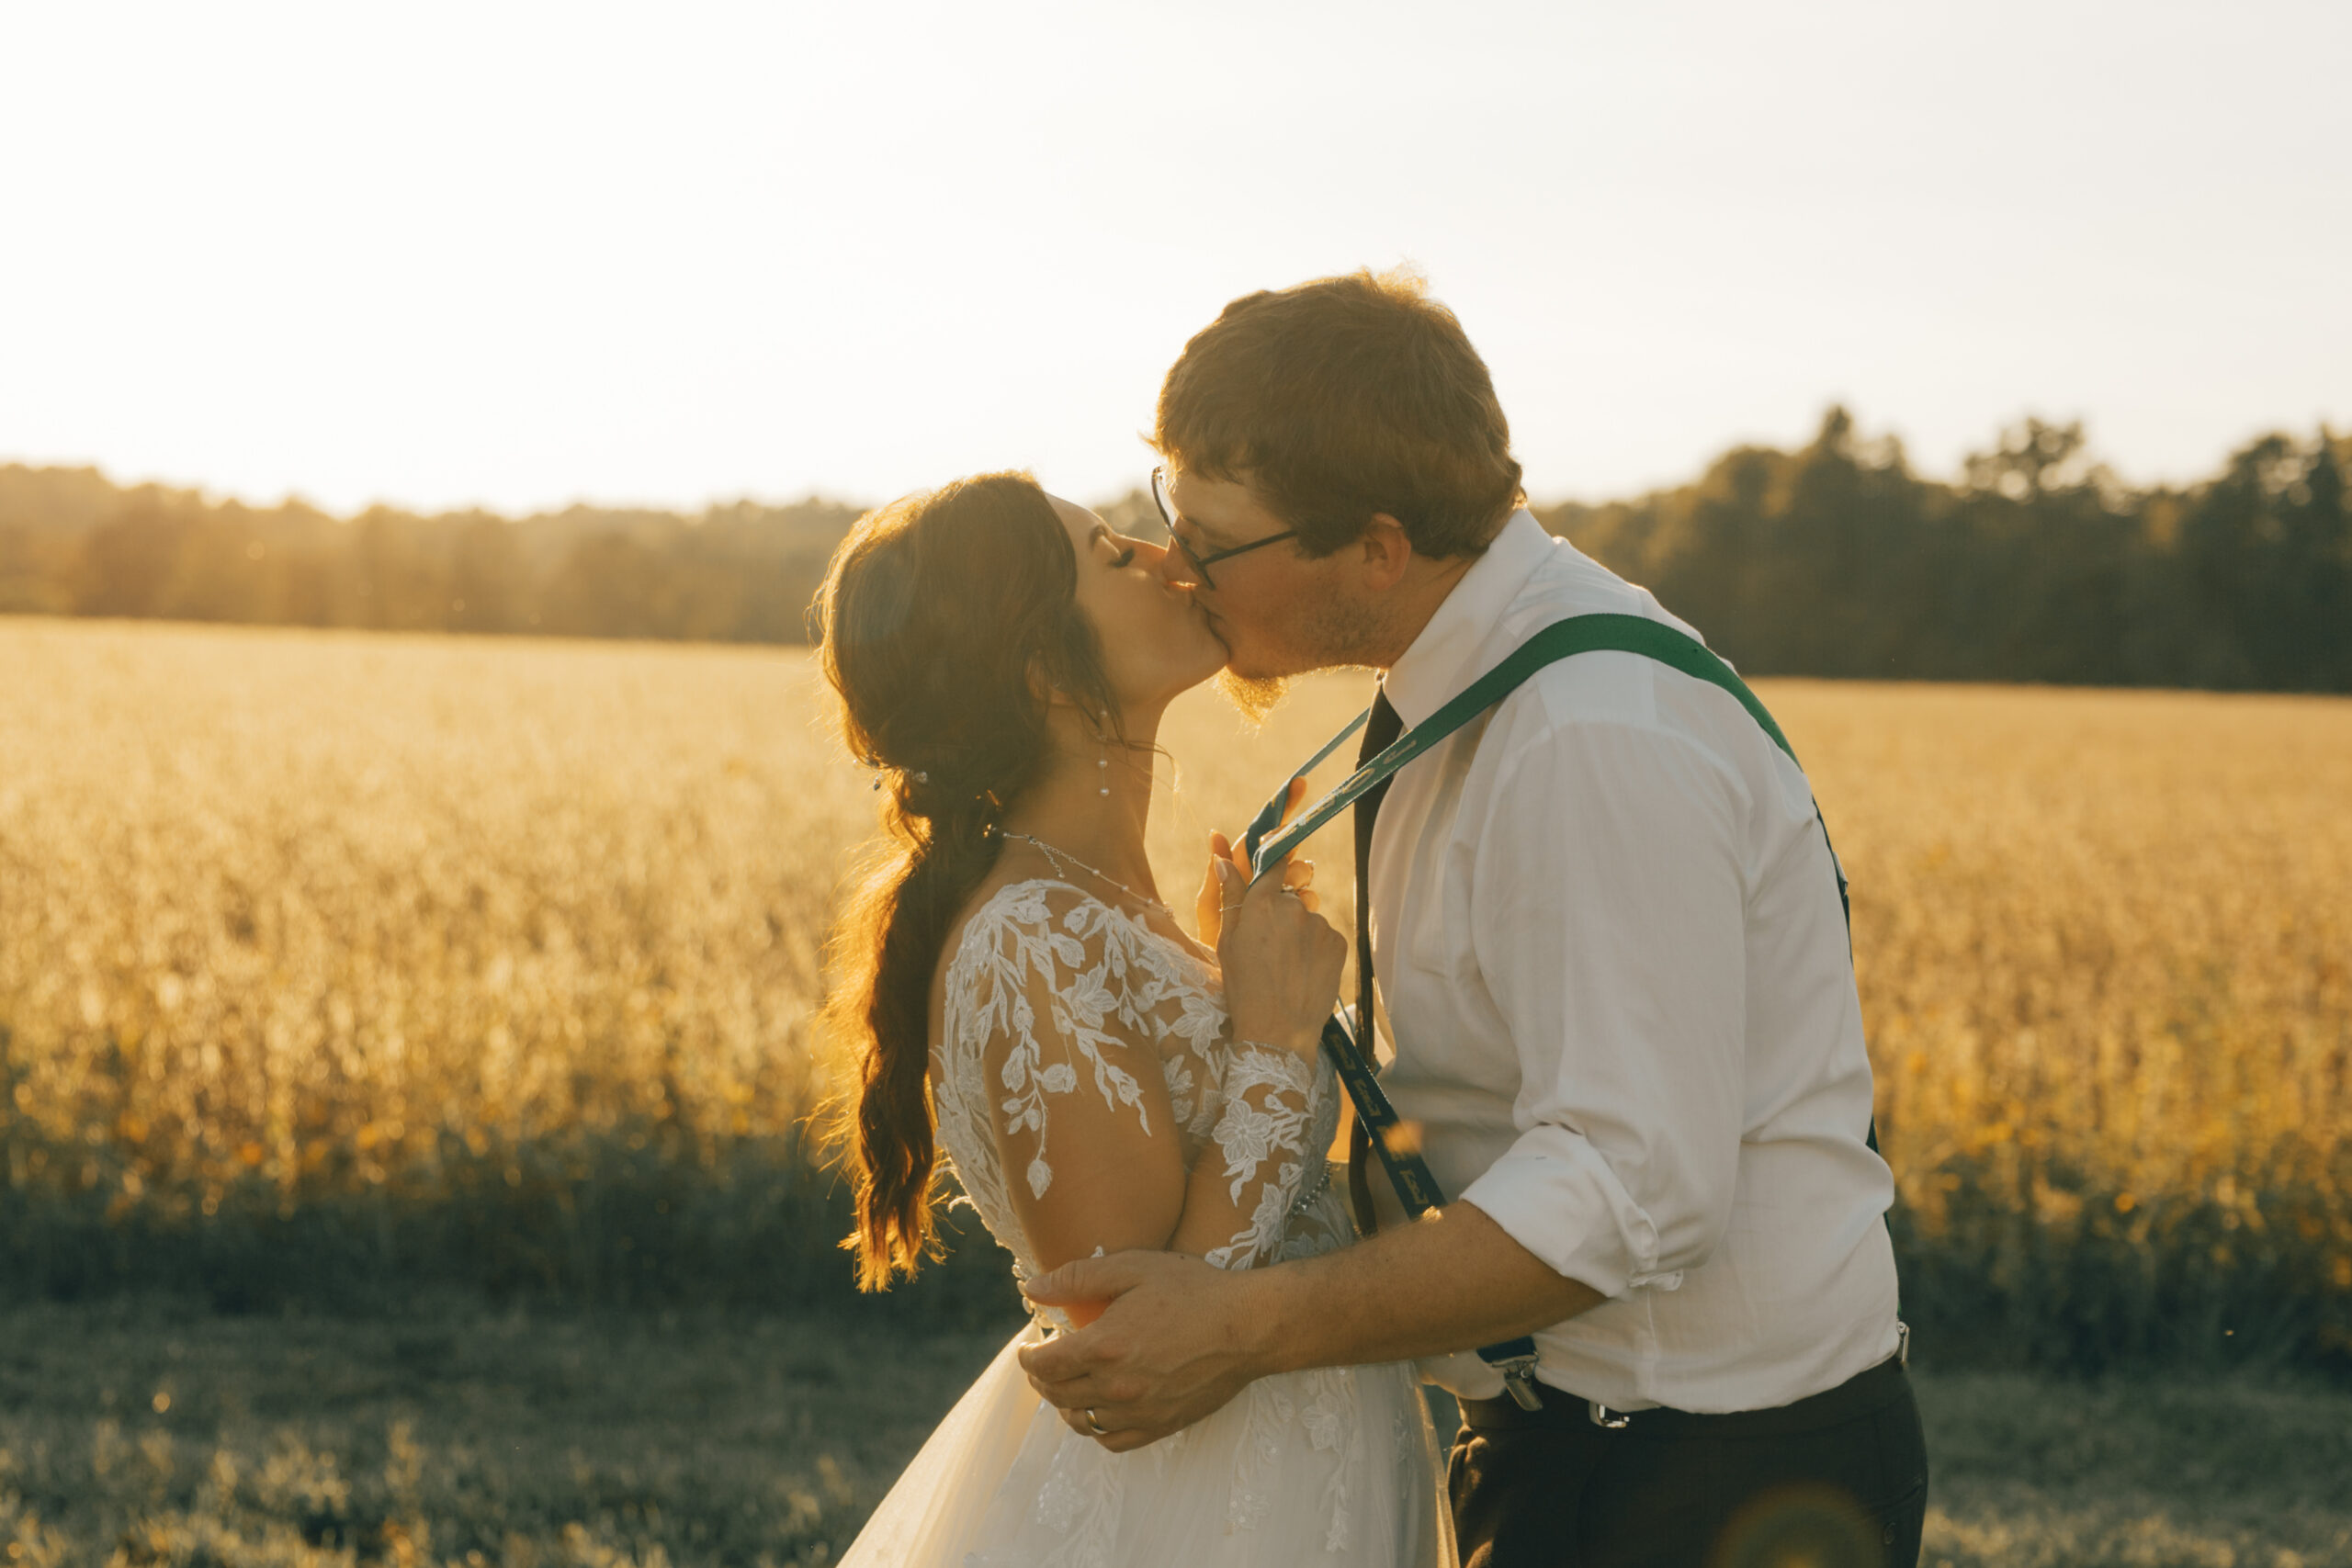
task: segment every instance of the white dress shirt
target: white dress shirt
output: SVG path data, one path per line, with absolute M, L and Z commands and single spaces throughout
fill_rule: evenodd
M 1837 877 L 1805 776 L 1729 693 L 1638 654 L 1596 650 L 1548 665 L 1477 720 L 1396 773 L 1377 817 L 1369 870 L 1374 963 L 1390 1062 L 1381 1078 L 1445 1191 L 1481 1209 L 1537 1258 L 1610 1299 L 1536 1335 L 1542 1382 L 1611 1406 L 1717 1412 L 1776 1406 L 1832 1387 L 1895 1353 L 1897 1278 L 1883 1215 L 1894 1197 L 1890 1169 L 1865 1144 L 1873 1092 Z M 1649 595 L 1556 538 L 1524 510 L 1515 513 L 1385 679 L 1386 695 L 1410 728 L 1548 623 L 1589 612 L 1638 615 L 1690 632 Z M 1468 1352 L 1425 1363 L 1424 1375 L 1460 1394 L 1494 1397 L 1500 1378 Z M 1385 1225 L 1402 1216 L 1375 1173 Z

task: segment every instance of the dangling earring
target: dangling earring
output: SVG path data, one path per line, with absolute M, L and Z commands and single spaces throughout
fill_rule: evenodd
M 1099 776 L 1101 780 L 1101 786 L 1098 793 L 1104 797 L 1111 794 L 1106 773 L 1110 765 L 1106 752 L 1099 758 L 1098 768 L 1102 771 Z

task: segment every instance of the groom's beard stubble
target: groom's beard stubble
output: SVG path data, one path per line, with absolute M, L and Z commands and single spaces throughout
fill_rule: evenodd
M 1312 606 L 1302 616 L 1292 634 L 1303 654 L 1295 667 L 1301 670 L 1372 669 L 1377 643 L 1375 619 L 1364 605 L 1327 603 Z M 1290 676 L 1244 676 L 1227 667 L 1216 676 L 1216 688 L 1250 725 L 1260 725 L 1286 699 Z
M 1216 690 L 1251 727 L 1261 725 L 1287 696 L 1289 681 L 1283 677 L 1254 677 L 1239 675 L 1227 668 L 1219 670 L 1214 682 Z

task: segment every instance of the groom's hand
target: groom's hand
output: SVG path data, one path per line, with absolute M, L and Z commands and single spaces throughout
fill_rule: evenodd
M 1036 1393 L 1058 1408 L 1066 1424 L 1115 1453 L 1133 1450 L 1182 1429 L 1222 1407 L 1259 1374 L 1245 1327 L 1249 1275 L 1224 1271 L 1188 1256 L 1155 1251 L 1129 1251 L 1078 1260 L 1026 1282 L 1023 1293 L 1045 1305 L 1109 1303 L 1092 1326 L 1021 1350 L 1018 1357 Z

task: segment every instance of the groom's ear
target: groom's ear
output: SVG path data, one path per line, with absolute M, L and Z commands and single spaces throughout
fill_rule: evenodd
M 1373 514 L 1356 546 L 1366 586 L 1379 592 L 1390 589 L 1402 580 L 1410 566 L 1415 553 L 1406 529 L 1393 515 L 1382 513 Z

